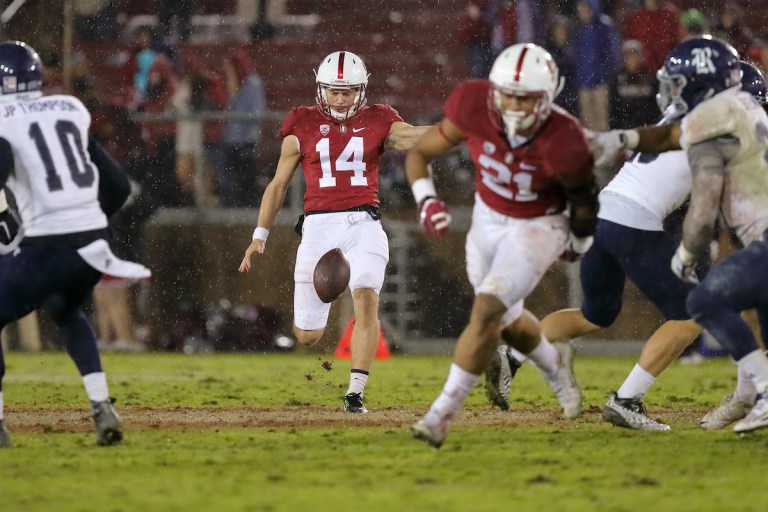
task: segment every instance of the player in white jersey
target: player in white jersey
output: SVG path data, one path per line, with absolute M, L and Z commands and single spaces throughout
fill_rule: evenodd
M 665 103 L 685 116 L 679 126 L 610 132 L 596 136 L 595 143 L 609 156 L 614 149 L 629 148 L 655 152 L 682 147 L 686 152 L 692 172 L 691 202 L 683 227 L 683 239 L 671 262 L 672 269 L 681 279 L 696 283 L 695 264 L 710 244 L 715 223 L 719 216 L 727 227 L 735 231 L 744 248 L 731 254 L 716 264 L 701 283 L 688 295 L 687 308 L 692 317 L 718 340 L 737 362 L 740 369 L 752 379 L 757 394 L 756 403 L 746 417 L 734 425 L 734 432 L 745 432 L 768 426 L 768 358 L 758 347 L 752 331 L 739 315 L 746 309 L 756 308 L 764 340 L 768 331 L 768 165 L 768 115 L 752 96 L 739 90 L 741 73 L 736 52 L 727 43 L 707 37 L 684 41 L 672 50 L 659 74 L 660 96 Z
M 0 248 L 11 252 L 0 259 L 0 329 L 45 304 L 61 333 L 67 350 L 80 372 L 90 402 L 99 446 L 119 443 L 123 435 L 120 420 L 112 405 L 92 328 L 81 307 L 104 272 L 108 270 L 110 275 L 132 278 L 149 277 L 149 271 L 141 265 L 120 260 L 112 254 L 108 244 L 107 218 L 122 206 L 130 192 L 129 180 L 121 167 L 89 136 L 90 115 L 79 99 L 64 95 L 43 97 L 41 92 L 42 66 L 37 53 L 23 42 L 0 42 L 0 188 L 6 186 L 14 194 L 24 234 L 19 244 L 17 236 L 12 245 L 0 239 Z M 10 437 L 4 424 L 2 381 L 5 371 L 5 363 L 0 350 L 0 446 L 9 446 Z

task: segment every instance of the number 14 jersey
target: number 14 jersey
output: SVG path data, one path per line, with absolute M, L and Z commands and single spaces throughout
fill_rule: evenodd
M 74 233 L 105 228 L 108 221 L 98 202 L 99 175 L 95 165 L 91 161 L 87 150 L 91 117 L 84 105 L 75 97 L 63 95 L 52 95 L 38 98 L 0 103 L 0 137 L 9 144 L 13 152 L 13 169 L 6 184 L 14 195 L 27 237 Z
M 379 206 L 378 179 L 379 160 L 383 152 L 392 124 L 403 120 L 394 109 L 387 105 L 376 104 L 365 107 L 355 115 L 344 122 L 334 121 L 325 116 L 315 107 L 304 106 L 292 109 L 284 119 L 280 132 L 282 138 L 292 134 L 298 138 L 306 187 L 304 202 L 304 211 L 340 211 L 362 205 Z

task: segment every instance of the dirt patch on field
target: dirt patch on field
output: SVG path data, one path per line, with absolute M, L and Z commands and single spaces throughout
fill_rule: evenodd
M 220 428 L 261 427 L 265 428 L 366 426 L 399 428 L 410 424 L 419 419 L 424 412 L 424 408 L 393 408 L 376 410 L 364 415 L 354 415 L 318 407 L 286 407 L 272 408 L 250 407 L 125 407 L 119 408 L 126 430 L 201 428 Z M 17 432 L 85 431 L 91 430 L 93 425 L 88 411 L 69 408 L 6 407 L 6 423 L 11 430 Z M 559 410 L 552 408 L 520 408 L 505 412 L 484 408 L 469 408 L 461 411 L 455 422 L 468 426 L 505 426 L 534 425 L 549 426 L 568 423 Z M 652 416 L 668 423 L 693 425 L 707 411 L 701 410 L 658 409 L 650 412 Z M 591 423 L 601 422 L 600 407 L 592 406 L 587 409 L 577 421 Z

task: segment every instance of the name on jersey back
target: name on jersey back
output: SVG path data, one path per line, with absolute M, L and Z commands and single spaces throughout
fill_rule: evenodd
M 20 102 L 5 106 L 3 117 L 5 118 L 12 117 L 18 114 L 65 111 L 78 111 L 79 109 L 76 103 L 63 99 L 41 99 L 36 101 Z

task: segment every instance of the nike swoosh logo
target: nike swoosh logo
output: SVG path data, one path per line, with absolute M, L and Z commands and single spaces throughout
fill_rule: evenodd
M 523 170 L 532 170 L 530 171 L 536 170 L 539 168 L 536 166 L 527 165 L 527 164 L 521 162 L 520 164 L 520 168 Z
M 366 128 L 354 128 L 352 129 L 353 133 L 358 133 L 358 132 L 363 130 Z

